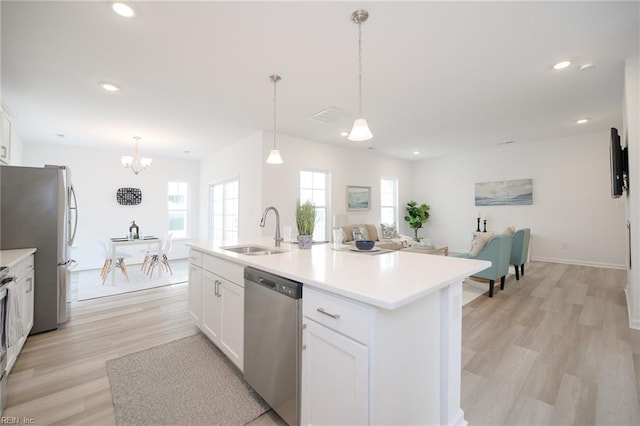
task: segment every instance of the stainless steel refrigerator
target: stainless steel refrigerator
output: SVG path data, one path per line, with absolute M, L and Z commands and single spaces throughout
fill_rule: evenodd
M 77 203 L 68 166 L 47 166 L 40 168 L 34 167 L 0 166 L 0 250 L 36 247 L 35 260 L 34 306 L 34 323 L 31 334 L 55 330 L 58 325 L 67 321 L 70 311 L 70 267 L 74 261 L 69 256 L 71 247 L 77 228 Z

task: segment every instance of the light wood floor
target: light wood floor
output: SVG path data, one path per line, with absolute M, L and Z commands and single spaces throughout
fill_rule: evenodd
M 640 425 L 638 393 L 640 370 L 640 332 L 629 329 L 624 295 L 625 271 L 535 262 L 528 265 L 522 281 L 508 280 L 504 291 L 497 290 L 493 298 L 481 296 L 463 308 L 463 346 L 462 407 L 471 425 L 590 425 Z M 72 304 L 72 320 L 60 330 L 29 337 L 9 377 L 7 407 L 3 415 L 31 419 L 38 425 L 114 425 L 115 421 L 105 364 L 106 360 L 168 342 L 195 333 L 186 309 L 186 284 L 178 285 Z M 269 412 L 253 423 L 257 425 L 274 425 L 281 420 Z
M 640 365 L 640 332 L 629 328 L 624 288 L 626 281 L 626 271 L 558 264 L 536 262 L 526 265 L 525 275 L 519 282 L 513 278 L 507 281 L 504 291 L 496 291 L 493 298 L 481 297 L 463 307 L 463 339 L 462 406 L 467 420 L 473 425 L 640 425 L 640 409 L 638 396 Z

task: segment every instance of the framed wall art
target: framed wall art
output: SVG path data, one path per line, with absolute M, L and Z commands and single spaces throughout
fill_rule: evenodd
M 359 186 L 346 186 L 346 210 L 350 211 L 369 210 L 371 206 L 370 205 L 371 187 Z
M 520 179 L 516 180 L 501 181 L 478 183 L 475 184 L 475 206 L 481 206 L 510 205 L 532 205 L 533 183 L 533 179 Z
M 142 191 L 138 188 L 118 188 L 116 195 L 116 199 L 119 205 L 137 205 L 141 204 L 142 198 Z

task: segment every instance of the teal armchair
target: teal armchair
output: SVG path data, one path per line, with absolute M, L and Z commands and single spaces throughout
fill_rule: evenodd
M 519 281 L 520 275 L 524 276 L 524 264 L 527 262 L 529 250 L 530 236 L 530 228 L 524 228 L 516 231 L 513 236 L 513 240 L 510 259 L 510 265 L 514 265 L 516 278 Z
M 485 246 L 477 255 L 472 257 L 470 254 L 461 254 L 456 256 L 473 259 L 487 260 L 492 262 L 492 266 L 484 270 L 473 275 L 475 277 L 489 280 L 490 285 L 489 292 L 489 297 L 493 297 L 494 284 L 497 279 L 500 279 L 500 289 L 504 290 L 505 280 L 509 268 L 512 245 L 512 236 L 509 234 L 497 234 L 489 240 Z

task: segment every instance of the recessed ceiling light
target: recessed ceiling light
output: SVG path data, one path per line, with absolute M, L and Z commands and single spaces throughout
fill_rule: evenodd
M 100 82 L 99 85 L 105 90 L 115 92 L 115 91 L 119 91 L 120 89 L 118 86 L 112 83 L 104 82 Z
M 576 120 L 576 124 L 584 124 L 588 122 L 590 120 L 587 118 L 584 118 Z
M 583 70 L 588 70 L 593 68 L 597 65 L 595 63 L 591 62 L 587 63 L 586 63 L 582 65 L 581 65 L 579 69 L 582 71 Z
M 571 65 L 571 61 L 565 60 L 566 61 L 562 61 L 557 63 L 552 67 L 556 70 L 559 70 L 564 69 L 570 66 Z
M 119 15 L 127 18 L 131 18 L 135 16 L 135 12 L 131 6 L 125 3 L 119 2 L 114 2 L 112 5 L 112 10 Z
M 413 155 L 419 155 L 420 153 L 420 151 L 415 151 L 414 150 Z
M 344 137 L 348 136 L 349 133 L 345 131 L 344 131 L 340 133 L 340 136 Z

